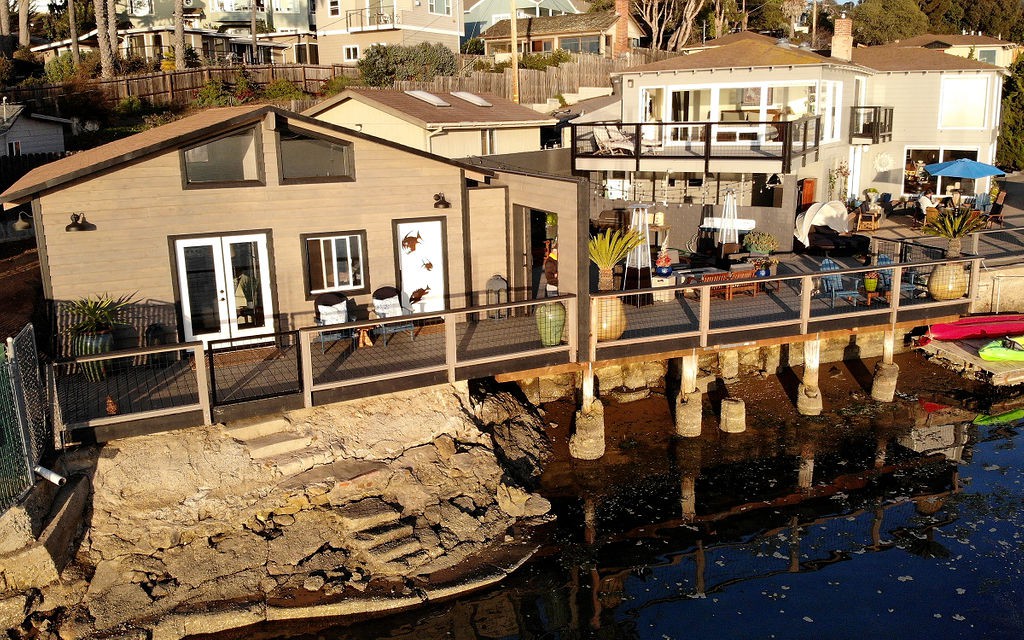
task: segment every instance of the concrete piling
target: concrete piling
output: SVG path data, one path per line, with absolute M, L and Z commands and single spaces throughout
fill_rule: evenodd
M 739 360 L 738 351 L 734 350 L 724 350 L 719 352 L 718 356 L 720 372 L 721 377 L 726 380 L 732 380 L 739 377 Z
M 745 420 L 745 404 L 743 400 L 731 398 L 726 398 L 722 400 L 721 411 L 720 428 L 723 432 L 730 433 L 740 433 L 744 431 L 746 427 Z
M 702 406 L 703 394 L 696 389 L 696 383 L 698 371 L 698 360 L 696 355 L 688 355 L 681 358 L 681 379 L 680 390 L 675 402 L 675 424 L 676 434 L 683 437 L 696 437 L 701 434 L 702 424 Z
M 871 392 L 871 397 L 875 400 L 881 402 L 892 402 L 895 396 L 896 387 L 898 378 L 899 368 L 893 361 L 895 334 L 893 330 L 885 330 L 883 338 L 883 360 L 876 365 L 874 375 Z
M 797 399 L 797 409 L 800 414 L 806 416 L 816 416 L 821 414 L 823 406 L 820 390 L 818 386 L 820 361 L 820 350 L 821 344 L 819 339 L 812 339 L 803 343 L 804 349 L 804 370 L 803 379 L 798 388 Z
M 592 364 L 588 363 L 582 374 L 581 396 L 582 394 L 581 408 L 575 412 L 575 430 L 570 439 L 569 446 L 570 455 L 575 458 L 585 460 L 597 460 L 605 454 L 605 430 L 603 404 L 595 397 L 594 388 L 594 370 Z

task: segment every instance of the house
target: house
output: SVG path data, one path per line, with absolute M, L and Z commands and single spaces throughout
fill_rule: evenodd
M 64 128 L 71 124 L 70 120 L 33 112 L 24 105 L 7 103 L 5 98 L 0 111 L 0 156 L 19 156 L 33 154 L 65 152 Z
M 183 18 L 187 27 L 205 29 L 238 35 L 250 33 L 252 14 L 250 0 L 183 0 L 184 8 Z M 315 24 L 313 8 L 309 0 L 278 0 L 271 2 L 256 0 L 256 20 L 266 26 L 267 32 L 307 32 L 312 30 Z M 134 27 L 174 26 L 173 12 L 174 4 L 155 0 L 132 0 L 126 4 L 127 18 Z
M 613 198 L 667 205 L 666 225 L 695 231 L 704 215 L 703 205 L 720 205 L 726 192 L 737 194 L 741 215 L 787 242 L 792 242 L 792 220 L 797 210 L 813 202 L 854 197 L 870 186 L 899 198 L 932 187 L 942 191 L 957 185 L 953 182 L 918 179 L 920 172 L 903 169 L 963 156 L 991 163 L 995 154 L 1001 84 L 1005 71 L 1000 67 L 923 48 L 905 48 L 895 57 L 891 47 L 853 48 L 851 20 L 840 19 L 830 57 L 755 34 L 733 35 L 691 53 L 630 69 L 615 75 L 621 86 L 621 116 L 616 127 L 586 123 L 573 126 L 573 167 L 585 172 Z M 960 181 L 959 188 L 970 193 L 986 188 L 987 181 Z
M 884 45 L 892 48 L 919 47 L 941 51 L 948 54 L 976 60 L 1005 68 L 1009 67 L 1018 57 L 1020 44 L 985 35 L 966 33 L 964 34 L 924 34 Z
M 636 46 L 643 35 L 643 31 L 627 11 L 620 14 L 607 11 L 579 14 L 530 18 L 519 18 L 516 22 L 518 49 L 521 53 L 542 53 L 560 49 L 576 53 L 600 54 L 607 57 L 627 51 L 631 46 Z M 485 55 L 511 54 L 511 21 L 506 19 L 496 23 L 480 35 L 485 44 Z
M 465 28 L 465 39 L 478 37 L 489 27 L 501 20 L 506 20 L 510 18 L 510 4 L 505 0 L 479 0 L 466 8 L 464 20 Z M 570 0 L 520 0 L 517 4 L 517 17 L 523 18 L 577 14 L 586 10 L 578 7 Z
M 435 94 L 423 91 L 407 91 L 364 89 L 349 89 L 305 111 L 305 115 L 371 135 L 386 138 L 413 148 L 451 158 L 531 151 L 541 149 L 541 127 L 554 125 L 557 121 L 503 98 L 487 94 L 479 95 L 467 92 Z
M 321 64 L 342 64 L 354 66 L 369 47 L 375 44 L 411 46 L 422 42 L 439 43 L 457 52 L 463 32 L 463 0 L 396 0 L 386 3 L 368 3 L 355 0 L 316 0 L 317 26 L 316 30 Z

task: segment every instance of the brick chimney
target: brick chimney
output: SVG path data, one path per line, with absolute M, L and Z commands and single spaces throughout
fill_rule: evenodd
M 848 61 L 852 60 L 853 39 L 852 28 L 852 19 L 847 17 L 844 12 L 840 17 L 835 20 L 834 27 L 834 32 L 831 43 L 831 57 L 842 60 Z
M 615 24 L 615 28 L 612 53 L 614 57 L 629 51 L 629 41 L 628 32 L 630 0 L 615 0 L 615 13 L 619 18 Z

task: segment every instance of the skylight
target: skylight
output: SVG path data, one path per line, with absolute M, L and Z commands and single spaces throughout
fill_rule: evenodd
M 426 91 L 418 90 L 409 90 L 404 92 L 413 97 L 423 101 L 435 107 L 449 107 L 452 105 L 440 97 Z
M 464 91 L 451 92 L 451 95 L 477 106 L 484 107 L 489 107 L 493 106 L 492 104 L 483 98 L 475 94 Z

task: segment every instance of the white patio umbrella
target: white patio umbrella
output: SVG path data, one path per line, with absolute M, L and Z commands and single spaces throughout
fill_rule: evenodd
M 722 244 L 738 242 L 738 208 L 736 195 L 732 188 L 726 191 L 723 205 L 722 216 L 724 224 L 719 229 L 717 233 L 718 242 Z

